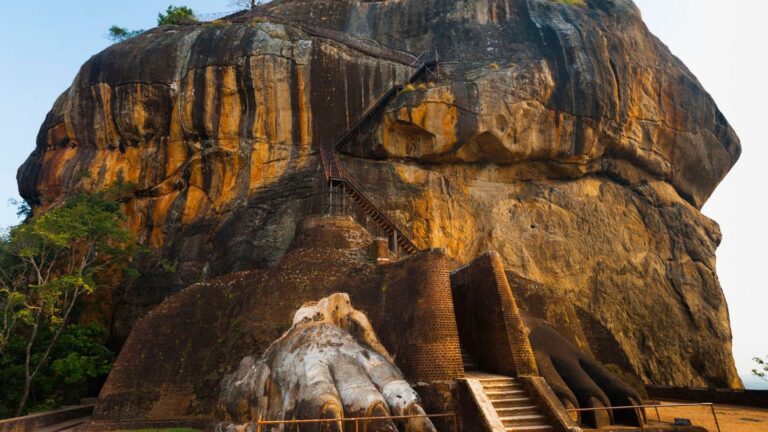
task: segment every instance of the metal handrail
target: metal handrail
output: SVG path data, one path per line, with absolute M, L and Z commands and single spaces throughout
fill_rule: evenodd
M 444 418 L 451 417 L 453 425 L 453 432 L 458 432 L 457 425 L 457 419 L 455 411 L 450 413 L 434 414 L 408 415 L 372 417 L 353 417 L 333 419 L 296 419 L 274 420 L 262 420 L 260 415 L 256 423 L 257 427 L 257 432 L 261 432 L 263 424 L 264 425 L 296 424 L 297 426 L 301 424 L 318 423 L 355 422 L 355 432 L 359 432 L 359 424 L 361 421 L 402 420 L 418 418 Z
M 655 408 L 658 420 L 661 421 L 658 409 L 663 408 L 683 407 L 690 406 L 709 406 L 711 410 L 718 432 L 720 432 L 720 428 L 715 409 L 715 405 L 712 403 L 678 403 L 674 404 L 665 404 L 643 405 L 601 407 L 585 408 L 573 408 L 564 410 L 567 412 L 591 412 L 605 410 L 637 409 L 644 408 Z M 635 426 L 634 428 L 618 429 L 612 428 L 612 430 L 638 430 Z M 644 426 L 640 426 L 640 431 L 645 430 Z
M 341 183 L 345 191 L 372 209 L 378 216 L 381 221 L 379 224 L 386 230 L 391 230 L 394 237 L 394 248 L 400 243 L 409 254 L 419 251 L 417 247 L 389 216 L 384 213 L 376 204 L 372 202 L 356 184 L 354 180 L 344 169 L 337 157 L 336 150 L 367 124 L 374 116 L 378 115 L 381 109 L 402 89 L 402 85 L 398 84 L 389 89 L 379 100 L 359 117 L 352 127 L 347 129 L 344 134 L 331 146 L 322 145 L 320 151 L 326 181 L 330 183 L 334 182 Z M 435 62 L 421 60 L 430 53 L 424 51 L 417 56 L 413 64 L 418 66 L 407 79 L 406 83 L 413 83 Z

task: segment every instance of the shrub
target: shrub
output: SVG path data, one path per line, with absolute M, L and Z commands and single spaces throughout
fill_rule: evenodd
M 401 93 L 408 93 L 416 91 L 417 87 L 412 84 L 409 83 L 402 87 Z
M 106 335 L 106 329 L 97 323 L 82 325 L 71 324 L 65 328 L 54 346 L 48 362 L 43 365 L 30 395 L 28 407 L 30 412 L 52 409 L 64 405 L 78 404 L 81 398 L 94 394 L 108 374 L 115 357 L 114 353 L 104 346 L 102 342 Z M 13 416 L 23 393 L 25 378 L 24 374 L 25 338 L 18 334 L 10 338 L 3 353 L 0 357 L 0 386 L 3 390 L 0 394 L 0 418 Z M 38 343 L 34 347 L 33 356 L 40 357 L 48 341 L 53 337 L 55 329 L 49 325 L 41 330 Z
M 196 23 L 197 19 L 193 10 L 186 6 L 177 6 L 169 5 L 165 13 L 159 13 L 157 21 L 158 26 L 167 25 Z
M 114 25 L 109 28 L 108 33 L 106 36 L 109 39 L 115 42 L 121 42 L 135 37 L 139 35 L 145 31 L 143 30 L 129 30 L 125 28 Z

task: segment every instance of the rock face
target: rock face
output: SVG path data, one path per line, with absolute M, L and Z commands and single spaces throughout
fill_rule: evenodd
M 581 325 L 586 341 L 599 330 L 628 370 L 650 383 L 683 385 L 740 386 L 731 355 L 728 311 L 715 271 L 715 251 L 721 237 L 718 227 L 698 210 L 741 154 L 738 138 L 696 78 L 646 28 L 630 0 L 589 0 L 586 8 L 548 0 L 411 0 L 368 2 L 345 0 L 276 0 L 255 13 L 278 17 L 239 24 L 160 28 L 101 52 L 86 63 L 70 89 L 59 98 L 41 129 L 36 149 L 19 171 L 20 193 L 40 212 L 72 192 L 105 188 L 120 179 L 137 185 L 125 202 L 132 226 L 145 242 L 178 267 L 176 274 L 151 274 L 116 302 L 115 335 L 120 336 L 151 305 L 187 284 L 211 276 L 274 265 L 287 248 L 297 218 L 322 209 L 325 195 L 317 154 L 320 143 L 334 139 L 383 93 L 410 73 L 409 67 L 336 40 L 311 35 L 286 21 L 330 28 L 374 49 L 383 46 L 413 53 L 438 52 L 441 68 L 431 84 L 406 90 L 390 103 L 377 125 L 345 148 L 343 162 L 367 195 L 405 228 L 420 247 L 440 246 L 462 263 L 487 250 L 498 250 L 508 271 L 557 289 L 519 292 L 521 308 L 536 309 L 555 325 Z M 592 348 L 598 359 L 607 350 Z

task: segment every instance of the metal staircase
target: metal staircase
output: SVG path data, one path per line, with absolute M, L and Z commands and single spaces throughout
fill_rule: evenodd
M 388 215 L 369 199 L 344 168 L 338 159 L 336 149 L 358 136 L 360 132 L 374 124 L 376 120 L 383 112 L 387 104 L 403 89 L 403 85 L 398 84 L 393 87 L 374 104 L 339 140 L 334 143 L 329 142 L 321 144 L 320 153 L 325 179 L 329 187 L 329 212 L 333 212 L 336 205 L 345 208 L 345 196 L 349 196 L 392 240 L 393 247 L 397 253 L 399 249 L 408 254 L 414 254 L 420 250 Z M 426 53 L 421 53 L 411 66 L 416 69 L 407 80 L 408 84 L 413 83 L 429 73 L 438 63 L 434 60 L 425 60 Z

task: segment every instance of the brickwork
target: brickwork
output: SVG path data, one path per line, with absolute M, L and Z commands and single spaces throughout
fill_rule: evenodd
M 259 355 L 289 327 L 294 311 L 305 302 L 317 300 L 334 292 L 348 292 L 355 306 L 368 315 L 380 338 L 410 382 L 452 380 L 463 375 L 463 370 L 450 286 L 450 270 L 456 265 L 438 251 L 426 251 L 395 264 L 377 265 L 370 255 L 371 236 L 347 217 L 324 217 L 298 224 L 296 240 L 276 267 L 268 270 L 236 273 L 191 286 L 164 301 L 135 326 L 102 390 L 94 416 L 96 420 L 152 421 L 212 419 L 219 381 L 247 355 Z M 445 405 L 429 395 L 430 404 L 436 407 Z
M 508 376 L 537 376 L 538 372 L 532 350 L 528 338 L 528 330 L 524 324 L 508 282 L 499 255 L 494 253 L 487 253 L 452 274 L 451 279 L 456 308 L 456 315 L 463 347 L 470 352 L 484 370 Z
M 550 387 L 544 378 L 540 377 L 523 377 L 519 379 L 540 411 L 547 419 L 547 423 L 553 428 L 553 432 L 562 432 L 579 431 L 581 430 L 578 426 L 568 415 L 565 408 Z
M 485 416 L 473 395 L 467 380 L 459 380 L 457 383 L 457 391 L 460 409 L 460 419 L 462 432 L 492 432 L 492 428 L 488 423 Z
M 361 304 L 368 313 L 383 344 L 388 348 L 406 377 L 411 381 L 433 381 L 452 380 L 464 375 L 450 283 L 450 271 L 456 265 L 439 250 L 424 251 L 389 266 L 381 266 L 380 292 L 374 293 L 366 299 L 352 299 L 357 304 Z M 380 300 L 371 302 L 376 296 L 380 296 Z

